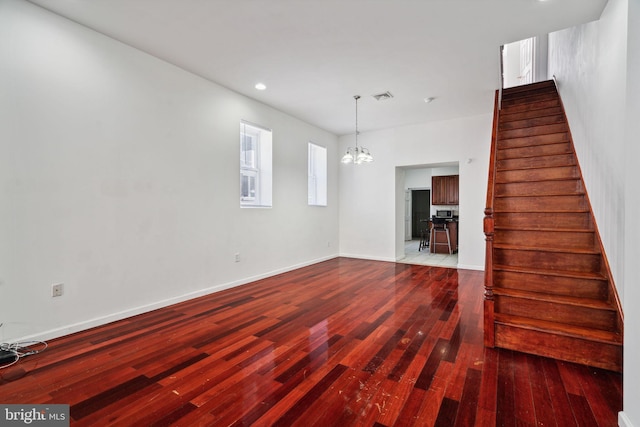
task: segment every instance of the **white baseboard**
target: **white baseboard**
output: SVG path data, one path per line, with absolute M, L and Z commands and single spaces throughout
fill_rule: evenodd
M 633 423 L 631 421 L 624 412 L 625 411 L 622 411 L 618 413 L 618 423 L 619 427 L 634 427 Z
M 41 332 L 35 334 L 14 339 L 10 342 L 20 342 L 36 340 L 39 341 L 45 341 L 85 330 L 154 310 L 210 294 L 235 287 L 252 282 L 311 265 L 331 259 L 335 258 L 339 255 L 332 255 L 293 265 L 254 276 L 241 279 L 231 282 L 216 285 L 196 291 L 148 304 L 125 310 L 115 313 L 60 327 Z
M 396 262 L 395 258 L 377 257 L 364 255 L 348 254 L 340 254 L 339 257 L 351 258 L 367 260 L 377 261 L 392 262 Z
M 457 268 L 460 269 L 473 270 L 480 271 L 484 271 L 484 266 L 471 265 L 459 264 L 458 263 Z
M 360 259 L 369 260 L 391 262 L 399 262 L 406 258 L 406 256 L 401 257 L 396 259 L 391 258 L 377 257 L 365 256 L 361 255 L 349 254 L 339 254 L 340 257 Z M 459 264 L 455 267 L 458 269 L 474 270 L 479 271 L 484 271 L 484 266 L 474 265 Z

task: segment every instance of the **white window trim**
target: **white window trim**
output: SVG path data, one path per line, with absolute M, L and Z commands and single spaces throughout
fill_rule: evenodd
M 249 122 L 241 119 L 240 126 L 240 201 L 241 208 L 268 208 L 272 207 L 272 130 Z M 246 157 L 243 153 L 243 139 L 245 135 L 249 135 L 255 138 L 255 166 L 247 166 L 245 161 Z M 255 197 L 242 195 L 242 181 L 245 176 L 253 176 L 255 180 Z
M 311 206 L 326 207 L 327 205 L 328 168 L 327 159 L 327 148 L 313 142 L 308 142 L 308 205 Z M 315 157 L 313 153 L 317 154 L 321 153 L 323 154 L 322 159 Z M 319 166 L 324 168 L 324 170 L 316 170 Z

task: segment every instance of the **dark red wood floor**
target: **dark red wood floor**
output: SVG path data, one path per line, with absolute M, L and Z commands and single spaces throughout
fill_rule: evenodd
M 622 378 L 616 373 L 514 352 L 483 348 L 482 317 L 483 272 L 340 258 L 51 341 L 47 351 L 21 360 L 18 365 L 0 371 L 0 403 L 70 403 L 73 425 L 194 426 L 198 425 L 403 426 L 615 426 L 622 406 Z

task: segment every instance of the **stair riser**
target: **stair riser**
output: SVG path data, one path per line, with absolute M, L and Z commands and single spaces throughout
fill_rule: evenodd
M 598 273 L 601 269 L 601 259 L 599 255 L 595 254 L 572 253 L 539 251 L 533 250 L 521 250 L 498 248 L 494 248 L 494 264 L 515 267 L 521 267 L 529 269 L 536 269 L 564 271 L 591 273 Z
M 542 181 L 557 180 L 576 179 L 580 177 L 577 168 L 573 166 L 569 166 L 565 167 L 549 168 L 527 170 L 499 171 L 496 174 L 496 183 L 520 182 L 533 181 Z
M 591 341 L 579 338 L 551 334 L 541 331 L 530 330 L 496 323 L 495 342 L 498 347 L 505 348 L 576 363 L 588 365 L 618 372 L 622 371 L 622 346 Z
M 552 99 L 530 104 L 522 103 L 514 105 L 504 105 L 504 102 L 502 107 L 501 114 L 508 114 L 524 112 L 556 107 L 560 106 L 560 103 L 558 99 Z
M 504 88 L 502 94 L 503 98 L 508 99 L 514 99 L 520 97 L 525 97 L 531 94 L 544 93 L 553 93 L 555 90 L 555 85 L 553 85 L 551 81 L 546 81 L 521 86 L 523 85 Z
M 589 212 L 519 212 L 514 214 L 510 213 L 502 213 L 496 212 L 494 215 L 494 222 L 496 227 L 510 227 L 514 228 L 523 227 L 530 228 L 534 227 L 545 228 L 562 228 L 585 229 L 593 229 Z
M 579 211 L 588 209 L 588 204 L 584 196 L 544 196 L 540 197 L 509 197 L 497 198 L 494 203 L 494 208 L 496 212 L 531 212 L 560 211 Z
M 548 182 L 529 182 L 501 183 L 496 185 L 495 194 L 497 197 L 508 196 L 538 196 L 556 194 L 573 195 L 583 194 L 584 190 L 580 180 L 575 179 L 571 180 L 559 181 L 553 183 L 551 187 Z
M 542 320 L 595 329 L 604 330 L 615 330 L 616 324 L 616 314 L 614 311 L 549 302 L 501 295 L 496 295 L 495 300 L 495 312 L 534 319 Z
M 564 115 L 560 114 L 546 116 L 519 120 L 504 120 L 501 118 L 499 126 L 499 130 L 503 131 L 524 128 L 529 128 L 535 126 L 542 126 L 556 124 L 560 124 L 564 123 Z
M 497 160 L 516 159 L 524 157 L 553 156 L 571 153 L 571 147 L 568 142 L 564 141 L 556 142 L 552 142 L 548 144 L 522 147 L 516 145 L 521 141 L 518 139 L 511 139 L 507 141 L 514 144 L 509 147 L 499 148 L 496 157 Z M 564 134 L 556 134 L 561 136 Z M 555 138 L 559 140 L 563 138 Z
M 507 130 L 499 131 L 498 136 L 499 139 L 503 139 L 516 138 L 526 137 L 549 134 L 565 132 L 569 131 L 568 130 L 567 125 L 563 123 L 561 124 L 555 124 L 543 126 L 530 127 L 526 128 Z
M 575 166 L 574 156 L 571 154 L 562 154 L 559 155 L 510 159 L 498 160 L 496 166 L 498 171 L 510 169 L 537 168 L 546 167 Z
M 544 91 L 540 93 L 531 93 L 526 95 L 510 97 L 509 95 L 503 96 L 502 104 L 502 108 L 505 109 L 516 106 L 525 104 L 528 105 L 537 103 L 541 102 L 557 100 L 558 96 L 554 91 Z
M 536 93 L 540 91 L 548 91 L 555 92 L 555 82 L 551 80 L 547 80 L 526 85 L 515 86 L 503 89 L 503 97 L 507 98 L 510 97 L 514 97 L 525 96 L 530 93 Z
M 551 107 L 537 110 L 533 110 L 516 113 L 512 113 L 500 112 L 500 122 L 507 122 L 519 120 L 524 120 L 547 116 L 555 115 L 564 113 L 561 107 Z
M 503 94 L 502 101 L 503 108 L 510 108 L 514 106 L 550 101 L 556 99 L 557 96 L 554 88 L 547 88 L 545 89 L 538 90 L 525 93 L 512 93 Z
M 535 292 L 541 292 L 551 294 L 604 300 L 608 299 L 607 282 L 604 280 L 582 279 L 564 276 L 538 275 L 507 271 L 494 271 L 494 287 Z
M 575 232 L 553 231 L 530 231 L 508 230 L 496 230 L 494 237 L 494 244 L 516 245 L 520 245 L 524 244 L 531 247 L 567 249 L 571 248 L 582 249 L 595 249 L 595 233 L 591 232 Z

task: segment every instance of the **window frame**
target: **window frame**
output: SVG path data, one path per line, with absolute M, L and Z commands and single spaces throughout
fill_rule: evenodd
M 307 202 L 309 206 L 313 206 L 326 207 L 328 202 L 328 165 L 327 158 L 328 152 L 327 147 L 319 145 L 311 141 L 308 144 L 308 193 Z M 318 170 L 319 167 L 323 170 Z
M 239 161 L 240 169 L 240 207 L 264 207 L 268 208 L 272 206 L 272 130 L 246 121 L 240 120 L 240 131 Z M 251 142 L 251 149 L 247 151 L 249 138 Z

